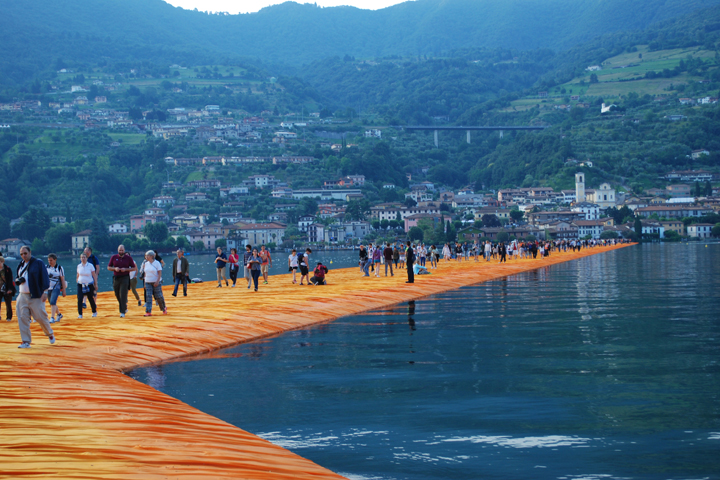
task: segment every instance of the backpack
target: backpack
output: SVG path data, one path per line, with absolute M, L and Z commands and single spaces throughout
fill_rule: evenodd
M 322 265 L 318 265 L 314 271 L 314 275 L 319 279 L 324 279 L 325 275 L 325 269 Z
M 298 252 L 297 257 L 298 266 L 300 266 L 304 264 L 304 253 L 299 253 Z

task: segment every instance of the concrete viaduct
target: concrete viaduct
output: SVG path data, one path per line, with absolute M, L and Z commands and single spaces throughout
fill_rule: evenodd
M 438 131 L 442 130 L 459 131 L 467 131 L 467 143 L 471 143 L 471 131 L 499 131 L 501 139 L 503 136 L 503 132 L 507 130 L 509 131 L 516 130 L 543 130 L 550 127 L 548 126 L 406 126 L 401 128 L 410 131 L 417 130 L 415 131 L 430 130 L 434 131 L 434 142 L 436 147 L 439 147 L 438 135 Z

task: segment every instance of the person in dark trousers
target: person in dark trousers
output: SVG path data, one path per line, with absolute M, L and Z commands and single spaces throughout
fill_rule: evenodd
M 503 242 L 501 242 L 498 247 L 498 252 L 500 256 L 500 259 L 498 263 L 506 263 L 506 259 L 507 249 Z
M 383 254 L 385 262 L 385 277 L 387 277 L 388 271 L 389 267 L 391 277 L 394 276 L 393 269 L 393 251 L 391 247 L 389 242 L 387 242 L 386 246 L 383 251 Z
M 174 285 L 174 289 L 172 296 L 177 296 L 178 287 L 181 283 L 183 286 L 183 295 L 187 297 L 187 288 L 189 277 L 189 261 L 184 257 L 184 253 L 183 249 L 177 249 L 177 258 L 173 259 L 172 272 Z
M 406 283 L 414 283 L 414 276 L 413 265 L 415 261 L 415 254 L 410 241 L 407 241 L 406 256 L 406 267 L 408 275 L 408 279 Z
M 130 280 L 129 276 L 131 271 L 138 271 L 135 263 L 128 253 L 126 254 L 124 245 L 118 245 L 118 254 L 112 256 L 108 265 L 108 270 L 113 272 L 113 289 L 119 305 L 120 317 L 124 318 L 127 311 L 127 303 Z
M 316 267 L 314 271 L 314 276 L 309 279 L 310 283 L 314 285 L 327 285 L 326 279 L 326 275 L 329 269 L 320 262 L 318 262 Z
M 0 256 L 0 302 L 5 301 L 6 305 L 6 320 L 10 322 L 13 318 L 12 300 L 16 292 L 12 269 L 4 263 L 5 261 L 4 257 Z

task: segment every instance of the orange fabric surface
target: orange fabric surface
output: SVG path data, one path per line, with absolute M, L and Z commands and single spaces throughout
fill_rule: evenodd
M 0 322 L 0 478 L 59 478 L 168 479 L 172 478 L 315 479 L 343 478 L 286 450 L 195 409 L 120 373 L 134 368 L 203 353 L 341 317 L 595 254 L 627 246 L 620 245 L 563 253 L 554 252 L 546 259 L 516 260 L 503 264 L 470 261 L 444 262 L 430 275 L 416 276 L 415 284 L 405 284 L 406 270 L 401 270 L 393 277 L 362 277 L 358 268 L 330 270 L 327 286 L 302 286 L 290 284 L 290 275 L 270 276 L 270 285 L 261 285 L 259 293 L 245 288 L 241 278 L 236 288 L 217 288 L 214 283 L 189 285 L 188 297 L 171 297 L 171 288 L 164 289 L 169 315 L 163 316 L 155 306 L 152 317 L 143 317 L 144 308 L 137 307 L 131 294 L 128 316 L 120 320 L 117 303 L 111 291 L 98 295 L 98 318 L 76 319 L 75 297 L 60 298 L 58 303 L 66 318 L 53 326 L 58 343 L 51 346 L 37 324 L 32 324 L 33 348 L 17 350 L 20 340 L 17 322 Z

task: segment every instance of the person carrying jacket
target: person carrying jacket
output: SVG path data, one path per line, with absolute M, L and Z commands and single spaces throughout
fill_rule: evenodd
M 17 268 L 16 283 L 19 293 L 16 306 L 22 343 L 18 348 L 30 348 L 31 340 L 31 333 L 30 328 L 31 318 L 35 319 L 48 337 L 51 345 L 55 343 L 54 333 L 50 325 L 45 307 L 47 296 L 46 292 L 50 284 L 48 273 L 41 259 L 33 258 L 29 246 L 23 246 L 20 251 L 22 260 Z
M 183 295 L 187 297 L 187 287 L 189 276 L 189 262 L 184 256 L 184 252 L 182 248 L 177 250 L 177 257 L 173 260 L 172 269 L 173 282 L 175 286 L 172 296 L 176 297 L 179 285 L 181 282 L 183 286 Z

